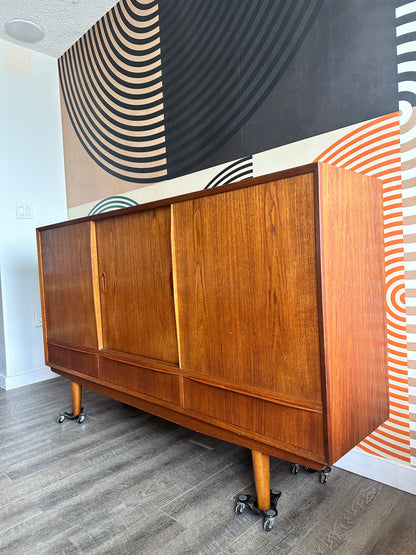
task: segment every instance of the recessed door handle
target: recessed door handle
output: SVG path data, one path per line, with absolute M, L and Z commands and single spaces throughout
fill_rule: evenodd
M 102 292 L 105 293 L 106 291 L 106 276 L 105 272 L 102 272 L 101 277 L 102 288 Z

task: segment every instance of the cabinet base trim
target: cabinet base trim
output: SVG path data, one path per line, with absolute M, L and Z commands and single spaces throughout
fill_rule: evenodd
M 279 442 L 274 444 L 266 442 L 263 437 L 256 433 L 242 434 L 242 429 L 229 425 L 224 429 L 223 424 L 205 416 L 202 421 L 197 414 L 193 414 L 169 403 L 157 400 L 159 404 L 155 404 L 153 399 L 142 394 L 135 394 L 131 391 L 76 372 L 69 372 L 65 369 L 53 367 L 53 371 L 70 380 L 74 381 L 87 388 L 134 407 L 198 432 L 251 449 L 257 450 L 269 455 L 306 466 L 318 470 L 329 463 L 321 454 L 312 452 Z

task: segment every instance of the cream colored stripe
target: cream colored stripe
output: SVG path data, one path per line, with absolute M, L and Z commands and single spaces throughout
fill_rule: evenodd
M 416 196 L 414 197 L 403 198 L 403 207 L 415 206 L 416 204 Z
M 101 55 L 107 63 L 111 70 L 123 80 L 125 81 L 134 78 L 124 75 L 120 70 L 120 68 L 130 72 L 134 72 L 138 74 L 151 71 L 161 67 L 161 59 L 154 54 L 152 57 L 148 55 L 144 59 L 140 59 L 140 61 L 148 62 L 146 66 L 134 66 L 135 63 L 139 61 L 140 56 L 134 56 L 130 54 L 126 56 L 128 53 L 118 48 L 114 53 L 112 46 L 108 42 L 106 35 L 103 30 L 102 35 L 102 44 L 104 44 L 108 51 L 114 56 L 115 60 L 110 59 L 102 48 Z M 127 64 L 117 57 L 117 53 L 131 60 L 133 64 Z M 102 19 L 97 23 L 102 29 L 105 27 Z M 148 77 L 148 80 L 152 80 L 152 77 Z M 110 28 L 108 31 L 111 37 Z
M 416 186 L 416 178 L 409 178 L 411 179 L 402 180 L 402 185 L 403 189 L 408 189 L 412 188 Z
M 407 346 L 409 351 L 416 351 L 416 343 L 408 342 L 408 345 Z M 411 333 L 410 331 L 409 333 Z
M 400 126 L 400 130 L 401 134 L 407 133 L 409 131 L 416 125 L 416 114 L 414 109 L 413 108 L 412 113 L 412 114 L 408 121 L 404 124 Z M 409 141 L 412 142 L 414 141 Z
M 402 162 L 401 167 L 402 165 L 402 172 L 405 171 L 412 169 L 416 167 L 416 158 L 413 158 L 413 159 L 406 161 Z
M 73 57 L 73 64 L 78 65 L 79 71 L 83 78 L 88 75 L 89 80 L 88 83 L 93 84 L 102 93 L 105 98 L 106 102 L 119 111 L 123 110 L 126 115 L 133 115 L 137 113 L 137 110 L 129 110 L 125 108 L 121 109 L 113 100 L 113 98 L 125 104 L 128 99 L 112 90 L 105 88 L 104 81 L 97 81 L 95 76 L 97 70 L 95 65 L 87 67 L 84 61 L 84 57 L 80 57 L 78 54 L 78 49 L 74 49 L 66 55 Z M 158 100 L 162 101 L 163 97 L 161 90 L 161 85 L 160 83 L 156 86 L 152 86 L 152 90 L 158 89 L 158 92 L 147 98 L 134 100 L 135 104 L 146 106 L 149 102 L 153 102 Z M 117 83 L 113 78 L 111 80 L 114 86 L 121 90 L 130 93 L 132 89 L 119 85 L 117 87 Z M 145 94 L 151 92 L 147 87 L 141 87 L 139 91 L 140 93 Z M 98 98 L 94 90 L 92 90 L 92 95 L 98 102 Z M 128 120 L 124 120 L 120 119 L 120 121 L 124 121 L 127 125 L 132 123 Z M 103 102 L 99 101 L 104 110 L 107 111 L 107 108 L 103 106 Z M 89 89 L 95 89 L 91 85 Z M 137 90 L 134 91 L 137 95 Z M 87 46 L 85 43 L 85 49 Z M 117 116 L 111 116 L 115 118 Z
M 141 17 L 145 17 L 153 14 L 152 13 L 156 14 L 152 20 L 141 21 L 133 18 L 126 9 L 122 2 L 119 6 L 126 20 L 133 26 L 137 27 L 141 26 L 146 27 L 152 24 L 159 21 L 158 10 L 158 6 L 156 6 L 156 9 L 144 9 L 138 6 L 133 5 L 133 3 L 129 2 L 130 11 Z M 131 33 L 131 30 L 128 31 Z M 153 20 L 156 19 L 156 21 Z
M 155 176 L 159 177 L 167 174 L 166 169 L 158 170 L 162 165 L 166 164 L 166 159 L 146 162 L 144 161 L 125 161 L 112 154 L 107 152 L 104 154 L 100 145 L 98 145 L 96 140 L 85 126 L 74 121 L 74 124 L 82 136 L 90 138 L 89 147 L 97 158 L 101 160 L 103 165 L 110 168 L 121 175 L 132 177 L 135 176 L 149 179 L 151 177 Z M 141 174 L 133 171 L 129 172 L 129 171 L 112 166 L 111 162 L 119 163 L 125 166 L 139 171 L 140 169 L 147 168 L 155 168 L 155 171 L 148 174 Z M 73 100 L 71 91 L 65 89 L 66 96 Z M 106 156 L 107 160 L 104 161 L 103 154 Z M 113 150 L 114 152 L 114 147 L 110 145 Z
M 406 227 L 411 225 L 415 225 L 416 223 L 416 217 L 414 216 L 406 216 L 408 217 L 403 217 L 403 220 L 404 230 L 406 230 Z M 416 253 L 406 253 L 406 260 L 413 260 L 408 257 Z
M 160 86 L 160 82 L 149 86 L 148 82 L 158 78 L 161 82 L 161 71 L 160 71 L 153 75 L 151 80 L 147 77 L 132 79 L 132 84 L 144 86 L 140 89 L 140 93 L 147 94 L 155 91 L 155 90 L 159 92 Z M 98 64 L 101 69 L 101 71 L 105 76 L 114 86 L 116 90 L 118 89 L 130 94 L 137 94 L 138 92 L 137 88 L 130 87 L 120 83 L 111 76 L 103 64 L 100 56 L 98 54 Z M 92 67 L 96 72 L 100 73 L 92 53 L 95 49 L 94 45 L 91 41 L 89 34 L 85 34 L 80 40 L 80 44 L 83 44 L 86 50 L 90 52 L 91 61 Z M 99 86 L 102 90 L 103 85 Z M 159 45 L 159 41 L 157 41 L 157 46 Z M 112 90 L 111 94 L 113 94 Z
M 142 131 L 129 129 L 140 124 L 135 120 L 131 120 L 112 113 L 109 110 L 95 92 L 94 88 L 88 82 L 88 87 L 92 93 L 89 99 L 93 103 L 93 108 L 88 110 L 88 117 L 93 117 L 98 122 L 105 121 L 109 127 L 115 130 L 126 134 L 130 134 L 132 137 L 141 136 Z M 81 77 L 81 81 L 76 74 L 71 74 L 72 78 L 70 82 L 78 84 L 79 91 L 83 91 L 84 96 L 87 92 L 87 84 L 84 77 L 86 74 L 85 67 L 82 61 L 79 57 L 77 51 L 74 51 L 75 57 L 72 62 L 80 68 L 79 73 Z M 109 104 L 115 109 L 122 112 L 127 115 L 135 116 L 138 118 L 142 115 L 152 112 L 147 109 L 145 105 L 139 110 L 128 110 L 120 107 L 110 101 Z M 108 113 L 108 117 L 120 123 L 120 127 L 111 122 L 106 116 Z M 163 110 L 163 103 L 161 102 L 153 109 Z M 100 107 L 104 114 L 96 111 L 95 106 Z M 151 97 L 156 100 L 162 94 Z M 67 65 L 67 74 L 69 74 L 69 65 Z M 123 124 L 127 126 L 127 129 L 122 128 Z M 143 126 L 148 124 L 144 121 Z
M 125 48 L 136 50 L 138 54 L 149 49 L 149 44 L 159 39 L 160 28 L 158 26 L 146 33 L 144 25 L 142 30 L 137 31 L 133 31 L 120 19 L 116 18 L 116 12 L 111 11 L 107 15 L 109 17 L 104 19 L 107 26 L 109 21 L 113 31 L 111 34 L 116 35 Z M 142 40 L 147 38 L 147 43 L 142 44 L 136 40 Z M 123 28 L 125 35 L 120 32 L 119 27 Z M 153 22 L 158 24 L 158 17 L 157 20 Z M 110 25 L 108 29 L 109 33 L 111 30 Z
M 414 149 L 416 148 L 416 138 L 406 142 L 402 142 L 400 145 L 400 149 L 402 153 L 410 152 Z
M 83 112 L 88 121 L 95 122 L 103 132 L 107 136 L 115 141 L 120 145 L 131 146 L 136 142 L 138 148 L 145 146 L 154 146 L 160 148 L 164 148 L 165 138 L 147 140 L 146 138 L 149 134 L 164 133 L 164 126 L 162 125 L 146 131 L 128 129 L 133 125 L 138 125 L 137 121 L 128 120 L 114 114 L 110 114 L 106 108 L 94 93 L 90 100 L 94 101 L 115 120 L 121 124 L 117 126 L 100 113 L 97 116 L 95 110 L 89 109 L 87 113 Z M 67 77 L 67 81 L 72 83 L 73 85 L 77 84 L 82 89 L 75 74 L 71 80 L 68 72 L 70 67 L 62 60 L 62 67 Z M 102 123 L 103 121 L 113 130 L 125 134 L 129 134 L 131 138 L 129 140 L 121 139 L 103 127 Z M 74 101 L 74 94 L 68 90 L 69 97 Z M 129 126 L 126 130 L 122 125 L 124 124 Z

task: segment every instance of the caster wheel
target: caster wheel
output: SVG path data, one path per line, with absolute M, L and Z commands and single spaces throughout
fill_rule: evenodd
M 265 520 L 263 526 L 264 530 L 267 531 L 271 531 L 273 527 L 273 523 L 269 520 Z
M 63 414 L 61 414 L 58 419 L 57 421 L 58 423 L 62 423 L 64 421 L 65 417 Z
M 238 498 L 237 503 L 235 508 L 235 512 L 238 516 L 238 514 L 242 514 L 244 512 L 248 502 L 249 498 L 246 494 L 241 494 Z
M 291 473 L 292 475 L 296 475 L 298 473 L 300 469 L 300 465 L 298 464 L 292 464 L 291 467 Z
M 271 501 L 272 506 L 276 507 L 277 503 L 281 496 L 281 492 L 279 489 L 275 488 L 273 488 L 270 493 Z
M 329 467 L 325 467 L 321 470 L 320 477 L 320 482 L 321 484 L 325 484 L 327 482 L 329 473 L 331 472 L 331 468 Z
M 83 414 L 81 414 L 78 418 L 78 423 L 81 424 L 83 423 L 85 419 L 85 415 Z
M 266 515 L 264 519 L 263 528 L 266 531 L 271 531 L 275 523 L 277 512 L 272 509 L 268 509 L 270 510 L 266 511 Z

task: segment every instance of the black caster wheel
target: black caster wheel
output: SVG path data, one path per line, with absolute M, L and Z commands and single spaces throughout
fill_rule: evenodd
M 281 492 L 279 489 L 275 488 L 274 488 L 272 489 L 271 490 L 271 502 L 272 508 L 274 508 L 275 509 L 279 500 L 281 496 Z M 277 516 L 277 512 L 276 510 L 276 514 Z
M 300 469 L 300 465 L 298 464 L 292 464 L 291 467 L 291 473 L 292 475 L 296 475 L 298 473 Z
M 265 511 L 265 516 L 263 524 L 263 529 L 266 531 L 271 531 L 275 523 L 276 518 L 277 514 L 276 510 L 272 509 L 268 509 L 270 510 Z
M 235 513 L 238 515 L 243 514 L 245 510 L 246 506 L 245 503 L 237 503 L 235 509 Z
M 81 407 L 81 411 L 77 416 L 72 413 L 67 412 L 63 412 L 59 413 L 59 416 L 57 421 L 58 423 L 62 423 L 65 419 L 66 418 L 70 420 L 74 420 L 81 424 L 82 423 L 83 423 L 86 417 L 86 413 L 83 412 L 83 407 Z
M 319 480 L 321 484 L 323 484 L 327 483 L 329 473 L 331 472 L 331 468 L 329 467 L 325 467 L 321 470 Z
M 249 500 L 247 495 L 243 494 L 241 495 L 240 495 L 237 501 L 235 509 L 235 513 L 238 515 L 243 514 L 246 508 L 248 500 Z
M 265 531 L 270 531 L 274 526 L 278 513 L 276 506 L 281 495 L 281 491 L 276 488 L 270 489 L 270 509 L 265 510 L 259 509 L 256 498 L 248 494 L 242 494 L 238 497 L 235 508 L 235 514 L 240 515 L 247 509 L 254 514 L 263 517 L 263 527 Z

